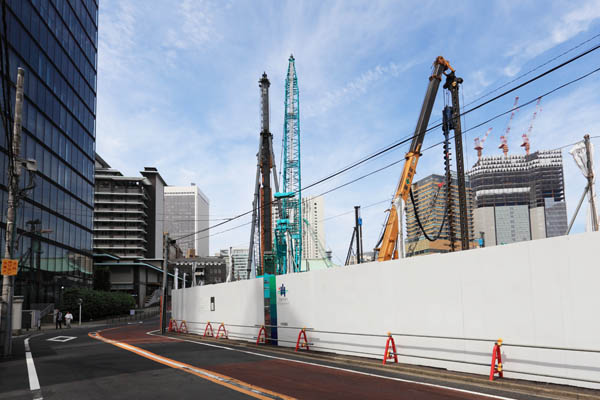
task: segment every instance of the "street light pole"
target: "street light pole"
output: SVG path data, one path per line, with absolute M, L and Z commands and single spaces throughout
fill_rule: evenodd
M 83 302 L 81 298 L 79 298 L 77 302 L 78 302 L 79 308 L 79 321 L 78 325 L 81 326 L 82 312 L 82 302 Z

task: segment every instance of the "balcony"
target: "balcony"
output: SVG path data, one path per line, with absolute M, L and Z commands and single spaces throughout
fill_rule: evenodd
M 94 227 L 93 231 L 108 231 L 129 232 L 145 232 L 146 230 L 142 228 L 130 227 L 125 228 L 117 227 L 113 225 L 106 227 Z
M 115 223 L 113 222 L 126 223 L 137 223 L 145 225 L 148 225 L 146 221 L 143 219 L 130 219 L 116 218 L 112 218 L 104 216 L 99 216 L 98 218 L 94 218 L 94 223 L 98 222 Z
M 147 214 L 142 210 L 128 209 L 124 208 L 120 209 L 108 208 L 97 208 L 93 211 L 96 213 L 109 213 L 116 214 L 114 213 L 133 214 L 142 214 L 147 217 Z
M 94 244 L 92 249 L 107 250 L 139 250 L 145 252 L 146 248 L 141 246 L 127 245 L 112 245 L 104 244 L 100 245 L 98 244 Z
M 128 237 L 120 236 L 122 237 L 116 236 L 96 236 L 93 238 L 95 242 L 96 241 L 104 240 L 107 241 L 140 241 L 147 242 L 146 238 L 140 237 Z
M 96 199 L 95 198 L 94 204 L 107 205 L 111 205 L 115 204 L 120 205 L 128 205 L 141 206 L 147 209 L 147 204 L 146 206 L 145 202 L 139 201 L 118 200 Z

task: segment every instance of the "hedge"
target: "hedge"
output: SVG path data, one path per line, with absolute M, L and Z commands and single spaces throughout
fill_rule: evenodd
M 79 310 L 78 299 L 82 298 L 82 320 L 97 320 L 105 317 L 129 314 L 129 310 L 135 308 L 135 302 L 133 298 L 130 294 L 119 292 L 112 292 L 100 291 L 83 288 L 70 288 L 64 290 L 62 306 L 60 307 L 62 312 L 70 311 L 74 315 L 74 319 L 77 320 Z

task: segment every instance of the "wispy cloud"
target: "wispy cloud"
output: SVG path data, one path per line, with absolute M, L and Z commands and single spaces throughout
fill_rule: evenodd
M 589 1 L 571 3 L 575 5 L 557 20 L 553 17 L 540 18 L 541 22 L 539 28 L 540 36 L 533 38 L 527 38 L 516 42 L 504 55 L 510 59 L 509 64 L 501 70 L 505 75 L 511 77 L 515 76 L 520 72 L 523 62 L 532 59 L 554 47 L 563 43 L 583 32 L 587 31 L 592 23 L 600 17 L 600 0 L 587 0 Z
M 222 39 L 222 37 L 215 27 L 215 15 L 220 10 L 231 6 L 230 2 L 205 0 L 182 0 L 176 7 L 176 12 L 179 23 L 168 29 L 164 43 L 165 47 L 173 47 L 180 50 L 200 49 L 204 47 L 209 43 L 213 43 Z
M 537 8 L 534 23 L 511 5 L 502 10 L 502 18 L 496 18 L 495 9 L 503 7 L 504 1 L 484 7 L 474 0 L 440 12 L 439 3 L 431 1 L 398 2 L 349 0 L 325 2 L 278 1 L 228 2 L 213 0 L 146 1 L 142 7 L 136 2 L 104 0 L 100 4 L 97 140 L 98 151 L 109 163 L 127 174 L 135 174 L 145 166 L 156 166 L 170 185 L 198 184 L 211 200 L 211 213 L 223 218 L 251 208 L 259 128 L 259 94 L 257 81 L 264 70 L 271 80 L 271 127 L 278 157 L 282 134 L 285 69 L 290 52 L 296 56 L 300 89 L 302 150 L 302 182 L 310 183 L 378 148 L 412 132 L 430 71 L 429 64 L 438 55 L 447 56 L 465 80 L 463 91 L 468 101 L 472 94 L 493 84 L 496 77 L 514 74 L 534 58 L 592 28 L 597 17 L 598 1 Z M 545 100 L 544 111 L 532 134 L 532 145 L 547 148 L 571 138 L 578 141 L 585 126 L 591 127 L 593 113 L 583 113 L 569 102 L 553 105 Z M 398 165 L 325 197 L 327 216 L 390 197 L 402 168 Z M 326 222 L 326 244 L 342 259 L 345 255 L 353 222 L 351 215 Z M 398 159 L 403 159 L 404 147 L 310 191 L 314 195 Z M 366 209 L 363 215 L 365 247 L 374 245 L 385 215 L 385 205 Z M 249 228 L 242 228 L 211 238 L 211 252 L 230 245 L 247 244 Z M 417 178 L 442 171 L 440 152 L 434 149 L 422 157 Z M 466 122 L 488 119 L 493 110 L 486 109 Z M 589 105 L 588 110 L 596 110 L 600 100 L 586 92 Z M 515 131 L 528 123 L 529 117 L 515 122 Z M 436 103 L 432 120 L 439 116 L 442 104 Z M 503 130 L 507 117 L 494 128 L 495 133 Z M 568 125 L 558 117 L 572 112 Z M 587 81 L 592 93 L 597 89 L 596 81 Z M 440 141 L 434 131 L 425 140 Z M 502 103 L 500 108 L 511 107 L 511 98 Z M 560 120 L 549 123 L 549 113 Z M 567 180 L 575 178 L 565 169 Z M 481 21 L 490 21 L 482 31 Z
M 413 59 L 411 62 L 402 64 L 391 62 L 386 65 L 378 65 L 366 71 L 342 87 L 332 91 L 328 91 L 315 103 L 309 103 L 304 114 L 307 117 L 314 117 L 328 111 L 332 108 L 345 103 L 350 102 L 363 95 L 375 84 L 397 76 L 413 67 L 418 61 Z

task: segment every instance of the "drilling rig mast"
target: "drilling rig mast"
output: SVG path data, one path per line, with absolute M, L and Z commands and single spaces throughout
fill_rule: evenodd
M 273 180 L 275 191 L 278 192 L 278 186 L 272 141 L 272 135 L 269 129 L 269 91 L 270 83 L 265 72 L 259 81 L 261 95 L 261 128 L 259 150 L 257 156 L 257 166 L 253 207 L 251 236 L 248 256 L 247 277 L 250 278 L 253 265 L 257 276 L 267 273 L 273 274 L 275 268 L 273 249 L 272 206 L 273 200 L 271 182 L 271 169 L 273 169 Z
M 288 69 L 285 84 L 285 104 L 283 150 L 283 172 L 282 193 L 276 193 L 275 197 L 279 200 L 280 217 L 277 221 L 276 236 L 276 248 L 277 274 L 283 274 L 293 272 L 299 272 L 301 267 L 302 247 L 301 180 L 300 155 L 299 95 L 294 58 L 292 54 L 289 59 Z

